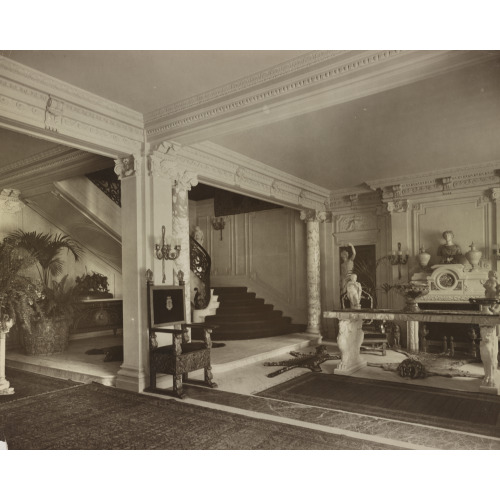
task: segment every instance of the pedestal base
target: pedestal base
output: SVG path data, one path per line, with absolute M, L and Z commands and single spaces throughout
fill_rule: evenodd
M 10 383 L 6 380 L 5 379 L 1 382 L 0 383 L 0 395 L 10 395 L 14 394 L 14 388 L 12 387 L 10 387 Z
M 497 395 L 500 395 L 500 391 L 499 387 L 483 385 L 482 384 L 479 388 L 479 392 Z
M 362 361 L 352 365 L 344 368 L 344 367 L 335 368 L 333 373 L 337 375 L 350 375 L 355 372 L 367 366 L 367 362 L 363 361 Z

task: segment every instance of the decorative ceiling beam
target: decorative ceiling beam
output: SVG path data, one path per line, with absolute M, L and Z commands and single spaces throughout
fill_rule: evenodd
M 4 56 L 0 56 L 0 125 L 15 131 L 28 132 L 42 139 L 55 140 L 59 143 L 109 156 L 141 150 L 144 139 L 143 131 L 144 123 L 142 114 L 18 63 Z
M 296 209 L 311 209 L 324 210 L 328 195 L 330 191 L 274 168 L 268 166 L 220 146 L 207 142 L 193 146 L 187 146 L 177 149 L 175 156 L 177 166 L 196 174 L 199 182 L 235 192 L 273 203 Z
M 47 185 L 57 181 L 105 168 L 113 164 L 110 159 L 94 155 L 85 151 L 76 150 L 65 146 L 58 146 L 8 165 L 0 166 L 0 188 L 11 187 L 21 190 L 24 195 L 27 191 L 39 189 L 41 185 Z

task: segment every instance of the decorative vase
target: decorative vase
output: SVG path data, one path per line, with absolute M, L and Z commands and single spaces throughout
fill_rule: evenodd
M 417 299 L 428 294 L 429 292 L 429 288 L 428 284 L 407 283 L 405 284 L 394 285 L 394 289 L 405 298 L 406 302 L 405 311 L 410 312 L 417 312 L 420 310 L 417 301 Z
M 473 241 L 470 246 L 470 250 L 465 255 L 466 258 L 471 265 L 473 269 L 477 268 L 479 263 L 482 256 L 482 252 L 476 249 L 476 248 Z
M 427 266 L 431 257 L 430 253 L 426 252 L 424 247 L 421 247 L 420 250 L 419 254 L 417 255 L 417 259 L 421 267 L 421 268 L 425 269 Z

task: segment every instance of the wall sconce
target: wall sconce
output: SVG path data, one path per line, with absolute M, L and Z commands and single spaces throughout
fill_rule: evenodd
M 217 231 L 218 229 L 220 232 L 220 239 L 222 242 L 222 231 L 225 227 L 225 219 L 224 217 L 214 218 L 216 217 L 212 218 L 212 225 L 213 229 Z
M 166 231 L 165 226 L 162 226 L 162 244 L 155 244 L 155 251 L 157 259 L 162 260 L 162 268 L 163 276 L 162 283 L 165 283 L 166 279 L 165 270 L 165 260 L 173 260 L 177 259 L 179 255 L 181 250 L 181 244 L 176 244 L 172 250 L 172 243 L 166 242 L 165 233 Z
M 401 266 L 406 264 L 408 260 L 409 256 L 407 253 L 403 258 L 403 253 L 401 249 L 401 244 L 402 243 L 398 242 L 398 250 L 391 255 L 389 255 L 389 260 L 392 265 L 398 265 L 398 278 L 400 281 L 402 277 L 401 272 Z
M 500 254 L 499 249 L 497 244 L 493 244 L 492 249 L 494 258 L 497 260 L 500 260 Z

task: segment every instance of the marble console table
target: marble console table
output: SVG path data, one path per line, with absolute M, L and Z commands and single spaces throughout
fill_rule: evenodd
M 362 329 L 363 320 L 407 321 L 409 326 L 416 324 L 418 330 L 418 322 L 457 323 L 479 325 L 481 337 L 480 346 L 480 353 L 485 372 L 484 378 L 480 387 L 480 391 L 498 395 L 500 385 L 497 377 L 498 373 L 497 367 L 498 345 L 497 327 L 500 323 L 500 315 L 473 311 L 425 311 L 411 312 L 392 310 L 365 310 L 343 309 L 323 312 L 323 318 L 335 318 L 339 320 L 339 333 L 337 341 L 341 356 L 341 362 L 334 373 L 342 375 L 349 375 L 367 365 L 360 355 L 360 348 L 363 341 L 364 333 Z

